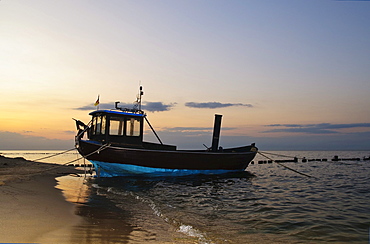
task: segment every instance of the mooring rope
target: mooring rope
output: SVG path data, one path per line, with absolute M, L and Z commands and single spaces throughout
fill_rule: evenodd
M 63 166 L 79 160 L 83 158 L 86 158 L 96 153 L 98 153 L 103 150 L 110 146 L 112 144 L 105 144 L 103 145 L 99 148 L 91 153 L 90 153 L 85 156 L 80 157 L 74 160 L 68 162 L 64 164 L 63 165 Z
M 103 150 L 110 146 L 110 144 L 105 144 L 101 146 L 101 147 L 94 151 L 90 153 L 85 156 L 80 157 L 76 159 L 63 164 L 57 164 L 53 165 L 49 168 L 39 171 L 33 173 L 30 175 L 34 175 L 39 173 L 48 171 L 54 169 L 56 167 L 60 167 L 65 166 L 69 164 L 79 160 L 83 158 L 86 158 L 96 153 L 98 153 Z M 30 160 L 31 161 L 35 162 L 36 161 Z
M 53 155 L 40 158 L 33 160 L 31 161 L 38 161 L 49 158 L 63 154 L 73 150 L 76 150 L 76 148 L 72 148 L 62 152 L 53 154 Z M 82 135 L 82 134 L 86 132 L 92 122 L 92 120 L 90 120 L 88 124 L 84 127 L 84 131 L 83 129 L 77 136 L 78 137 Z M 73 118 L 73 120 L 77 121 L 79 120 L 77 120 Z M 72 162 L 76 161 L 78 160 L 75 160 Z M 80 160 L 82 158 L 81 156 Z
M 262 153 L 276 156 L 288 158 L 293 158 L 302 159 L 304 158 L 301 158 L 294 156 L 295 157 L 291 156 L 285 155 L 273 153 L 265 152 Z
M 66 153 L 73 150 L 76 150 L 76 148 L 73 148 L 62 152 L 53 154 L 53 155 L 40 158 L 33 160 L 31 161 L 38 161 L 49 158 L 59 155 Z
M 277 160 L 274 160 L 267 156 L 263 153 L 259 151 L 258 152 L 261 156 L 265 157 L 270 160 L 281 166 L 290 170 L 294 172 L 305 176 L 311 178 L 317 178 L 310 175 L 300 172 L 285 165 L 278 162 L 275 161 Z

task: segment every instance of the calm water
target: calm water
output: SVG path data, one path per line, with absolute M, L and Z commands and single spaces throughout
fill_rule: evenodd
M 353 161 L 331 162 L 335 154 L 340 158 L 369 157 L 370 151 L 347 152 L 317 151 L 297 151 L 281 152 L 274 153 L 292 156 L 321 159 L 326 157 L 328 162 L 284 163 L 284 165 L 311 176 L 311 178 L 298 174 L 276 164 L 254 164 L 247 167 L 247 172 L 214 176 L 202 176 L 157 178 L 139 177 L 111 178 L 87 178 L 59 177 L 60 184 L 71 201 L 79 202 L 77 212 L 85 218 L 85 223 L 75 228 L 74 239 L 80 243 L 167 243 L 328 243 L 369 243 L 370 215 L 370 161 Z M 62 164 L 78 157 L 74 152 L 67 155 L 58 156 L 48 161 Z M 7 156 L 21 156 L 32 159 L 39 158 L 40 155 L 13 152 Z M 287 159 L 281 157 L 268 155 L 274 159 Z M 259 154 L 255 161 L 264 160 Z

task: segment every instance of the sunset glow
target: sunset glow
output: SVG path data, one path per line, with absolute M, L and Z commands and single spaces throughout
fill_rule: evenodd
M 42 137 L 57 143 L 52 149 L 73 147 L 75 127 L 72 117 L 88 122 L 90 112 L 98 95 L 102 106 L 119 101 L 125 104 L 133 104 L 140 84 L 144 87 L 143 105 L 152 124 L 167 143 L 176 144 L 181 148 L 200 147 L 210 137 L 208 128 L 212 127 L 214 113 L 223 114 L 221 143 L 232 144 L 256 142 L 261 148 L 282 149 L 333 149 L 330 142 L 338 140 L 345 149 L 352 143 L 356 149 L 370 149 L 370 115 L 368 107 L 370 103 L 370 31 L 370 1 L 364 1 L 208 1 L 137 1 L 131 0 L 93 1 L 1 0 L 0 5 L 0 82 L 1 86 L 0 121 L 0 149 L 27 149 L 29 143 L 18 141 L 19 148 L 8 148 L 8 141 L 36 137 L 33 144 L 48 149 L 47 145 L 39 142 Z M 177 127 L 194 127 L 180 133 Z M 199 126 L 206 128 L 194 133 Z M 331 124 L 323 129 L 323 124 Z

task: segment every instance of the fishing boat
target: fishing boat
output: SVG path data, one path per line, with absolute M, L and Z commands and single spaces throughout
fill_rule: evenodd
M 177 146 L 164 144 L 150 123 L 145 112 L 141 108 L 141 100 L 143 93 L 141 86 L 133 109 L 119 107 L 119 102 L 116 102 L 114 109 L 110 109 L 96 110 L 89 113 L 92 117 L 91 121 L 86 125 L 81 120 L 76 120 L 76 125 L 78 130 L 75 140 L 77 149 L 81 155 L 93 164 L 97 175 L 101 177 L 105 177 L 124 176 L 130 174 L 171 175 L 178 176 L 194 174 L 217 174 L 238 171 L 244 171 L 255 156 L 258 150 L 254 143 L 244 146 L 232 148 L 225 148 L 219 147 L 219 138 L 221 127 L 222 115 L 216 114 L 214 124 L 212 143 L 212 147 L 207 147 L 203 150 L 178 150 Z M 145 122 L 147 123 L 158 140 L 158 143 L 149 142 L 143 141 L 144 127 Z

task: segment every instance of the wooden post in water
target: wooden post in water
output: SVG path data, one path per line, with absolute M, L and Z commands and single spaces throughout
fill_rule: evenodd
M 219 140 L 220 132 L 221 128 L 221 124 L 222 116 L 223 115 L 215 114 L 214 127 L 213 131 L 212 144 L 212 151 L 215 152 L 218 150 Z

